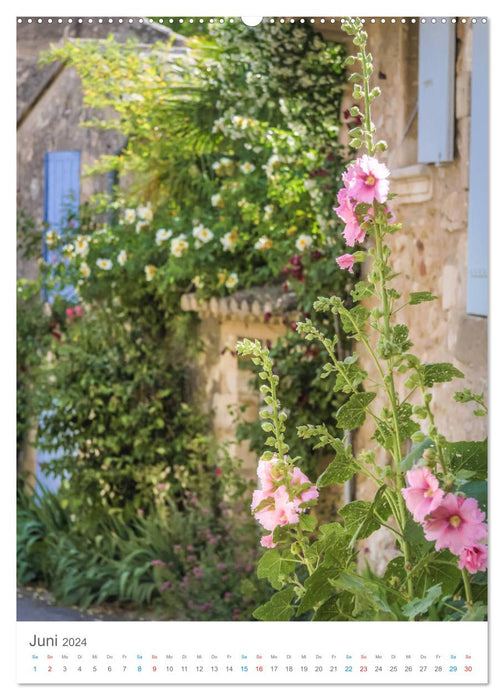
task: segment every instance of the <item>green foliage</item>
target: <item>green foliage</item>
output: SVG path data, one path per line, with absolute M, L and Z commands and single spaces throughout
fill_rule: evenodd
M 97 200 L 98 208 L 108 212 L 107 226 L 81 233 L 90 238 L 84 278 L 81 267 L 83 258 L 71 250 L 66 274 L 93 286 L 98 275 L 111 283 L 119 276 L 147 279 L 159 292 L 196 290 L 203 297 L 226 294 L 238 287 L 261 285 L 281 279 L 282 271 L 291 264 L 288 283 L 299 298 L 301 309 L 308 305 L 312 282 L 324 281 L 333 286 L 333 258 L 343 247 L 334 238 L 333 206 L 336 183 L 344 167 L 338 139 L 340 106 L 345 75 L 342 45 L 324 41 L 309 25 L 295 26 L 264 23 L 256 29 L 227 22 L 209 27 L 209 35 L 189 39 L 187 56 L 175 56 L 169 44 L 158 44 L 147 53 L 134 43 L 118 44 L 111 38 L 105 41 L 68 43 L 45 54 L 44 61 L 62 60 L 74 66 L 82 77 L 85 100 L 93 115 L 87 126 L 121 131 L 128 141 L 120 155 L 103 157 L 89 173 L 115 171 L 133 181 L 127 192 L 113 199 L 105 195 Z M 348 273 L 340 273 L 341 281 L 348 281 Z M 101 274 L 95 268 L 106 261 Z M 126 260 L 118 262 L 122 250 Z
M 376 396 L 375 392 L 361 392 L 352 395 L 349 399 L 337 412 L 337 424 L 340 429 L 352 430 L 359 427 L 364 423 L 366 416 L 365 408 L 371 403 Z
M 187 491 L 183 510 L 173 502 L 166 502 L 147 513 L 129 519 L 113 514 L 103 516 L 91 530 L 61 495 L 52 494 L 39 487 L 39 495 L 35 496 L 21 488 L 18 495 L 18 530 L 17 549 L 18 580 L 22 583 L 31 582 L 49 586 L 58 603 L 84 608 L 105 603 L 116 603 L 125 606 L 134 605 L 137 611 L 155 619 L 202 620 L 250 619 L 253 599 L 256 605 L 267 593 L 265 587 L 251 576 L 257 553 L 255 547 L 255 528 L 237 518 L 233 509 L 240 506 L 236 499 L 221 502 L 217 510 L 212 510 L 212 505 L 206 498 L 200 499 L 196 493 Z M 242 587 L 245 576 L 249 584 L 245 596 Z
M 268 602 L 258 607 L 254 612 L 254 617 L 259 620 L 272 621 L 286 621 L 290 620 L 296 610 L 290 604 L 295 594 L 294 586 L 290 586 L 274 594 Z
M 282 589 L 286 582 L 289 574 L 293 572 L 296 566 L 296 561 L 291 557 L 281 555 L 278 549 L 273 549 L 265 552 L 258 563 L 257 574 L 259 578 L 267 578 L 271 585 L 276 589 Z
M 469 480 L 481 481 L 486 478 L 488 466 L 488 443 L 486 439 L 484 441 L 456 442 L 452 443 L 446 442 L 443 449 L 452 472 L 457 475 L 459 479 L 463 478 Z
M 18 458 L 28 439 L 28 434 L 38 419 L 33 403 L 33 390 L 36 383 L 42 361 L 51 344 L 52 334 L 58 323 L 58 319 L 61 309 L 57 308 L 52 309 L 44 303 L 41 280 L 17 279 L 16 333 L 17 365 L 17 405 L 16 441 Z M 42 232 L 29 217 L 21 211 L 18 215 L 17 228 L 18 240 L 22 242 L 20 249 L 21 256 L 28 258 L 40 254 L 42 247 Z
M 317 487 L 323 487 L 335 483 L 344 483 L 360 470 L 358 463 L 353 460 L 350 454 L 350 449 L 345 447 L 340 443 L 336 449 L 336 455 L 324 471 L 317 480 Z
M 145 508 L 167 496 L 178 499 L 196 474 L 207 473 L 209 481 L 217 465 L 212 459 L 209 441 L 201 437 L 208 429 L 208 420 L 192 407 L 190 372 L 186 364 L 177 359 L 170 326 L 165 326 L 163 317 L 153 327 L 152 309 L 141 316 L 119 306 L 111 308 L 105 307 L 91 308 L 77 321 L 68 324 L 61 341 L 55 342 L 51 359 L 46 362 L 45 377 L 38 382 L 37 407 L 42 418 L 37 438 L 37 446 L 47 453 L 58 446 L 59 452 L 49 458 L 43 468 L 66 479 L 65 492 L 69 498 L 78 499 L 82 508 L 95 516 L 104 511 Z

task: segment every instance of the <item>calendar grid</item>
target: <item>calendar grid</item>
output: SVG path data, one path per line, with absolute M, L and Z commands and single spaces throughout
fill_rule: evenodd
M 171 622 L 125 623 L 117 622 L 67 623 L 36 623 L 18 622 L 18 683 L 25 684 L 89 683 L 162 684 L 276 684 L 296 683 L 345 684 L 394 683 L 479 684 L 488 682 L 487 665 L 487 623 L 404 623 L 390 635 L 390 623 L 300 623 L 286 627 L 287 623 L 189 623 Z

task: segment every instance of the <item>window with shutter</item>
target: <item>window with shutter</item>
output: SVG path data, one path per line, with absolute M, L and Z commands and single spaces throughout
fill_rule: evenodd
M 455 25 L 449 21 L 442 23 L 439 19 L 433 24 L 428 18 L 426 22 L 421 24 L 419 30 L 418 145 L 418 163 L 440 163 L 453 161 L 454 141 L 454 122 L 455 48 Z

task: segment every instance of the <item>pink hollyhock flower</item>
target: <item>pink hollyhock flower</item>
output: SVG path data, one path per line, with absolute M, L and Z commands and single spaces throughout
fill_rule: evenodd
M 267 499 L 272 497 L 273 492 L 260 490 L 254 490 L 251 503 L 251 508 L 252 514 L 261 503 L 261 502 Z
M 291 484 L 310 484 L 310 488 L 307 489 L 300 494 L 301 502 L 305 502 L 317 499 L 319 495 L 317 488 L 313 485 L 311 483 L 307 476 L 297 467 L 294 467 L 292 474 Z M 295 501 L 298 499 L 294 499 L 294 503 Z
M 268 548 L 275 548 L 277 544 L 273 542 L 273 533 L 269 534 L 261 537 L 261 538 L 260 542 L 261 546 Z
M 82 317 L 83 313 L 82 308 L 81 306 L 76 306 L 75 308 L 75 312 L 77 316 Z
M 282 485 L 273 493 L 274 502 L 273 506 L 267 507 L 255 513 L 255 517 L 266 530 L 273 531 L 276 527 L 299 522 L 299 516 L 296 503 L 290 500 L 286 487 Z
M 351 254 L 344 254 L 344 255 L 337 257 L 335 260 L 338 265 L 341 269 L 348 269 L 350 273 L 353 273 L 353 266 L 355 262 L 355 257 Z
M 487 560 L 488 556 L 487 547 L 482 544 L 477 544 L 472 547 L 464 549 L 459 558 L 459 568 L 461 569 L 465 567 L 469 573 L 473 574 L 479 571 L 485 571 L 487 567 Z
M 359 221 L 354 209 L 354 204 L 351 200 L 348 191 L 345 189 L 341 189 L 337 196 L 340 206 L 333 209 L 346 225 L 343 234 L 347 245 L 352 246 L 357 242 L 363 242 L 366 234 L 360 227 Z
M 74 318 L 75 313 L 73 308 L 67 308 L 66 310 L 66 314 L 69 319 L 70 319 Z
M 271 471 L 278 460 L 275 456 L 270 460 L 259 460 L 257 469 L 257 473 L 262 490 L 270 495 L 272 495 L 275 488 L 275 483 L 271 474 Z
M 367 155 L 363 155 L 350 165 L 347 171 L 342 177 L 350 198 L 354 199 L 358 202 L 362 202 L 372 204 L 374 199 L 381 203 L 385 202 L 387 198 L 390 184 L 388 179 L 390 172 L 386 166 L 378 161 L 374 158 Z
M 413 519 L 417 522 L 423 522 L 425 517 L 439 506 L 444 495 L 444 491 L 439 488 L 439 482 L 427 467 L 421 467 L 407 472 L 407 480 L 410 486 L 401 490 L 408 509 L 413 514 Z
M 485 515 L 478 507 L 476 499 L 463 497 L 448 493 L 443 498 L 440 505 L 429 515 L 423 524 L 425 536 L 428 541 L 436 540 L 435 550 L 447 548 L 455 555 L 460 555 L 466 549 L 474 547 L 479 541 L 487 536 L 487 526 L 483 522 Z

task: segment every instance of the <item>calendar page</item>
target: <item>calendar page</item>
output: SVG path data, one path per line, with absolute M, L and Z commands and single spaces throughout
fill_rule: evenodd
M 17 576 L 16 667 L 18 687 L 70 685 L 332 686 L 345 685 L 487 685 L 488 681 L 488 573 L 490 569 L 488 488 L 489 17 L 477 15 L 314 15 L 293 11 L 263 16 L 191 15 L 21 15 L 16 17 L 17 87 Z

